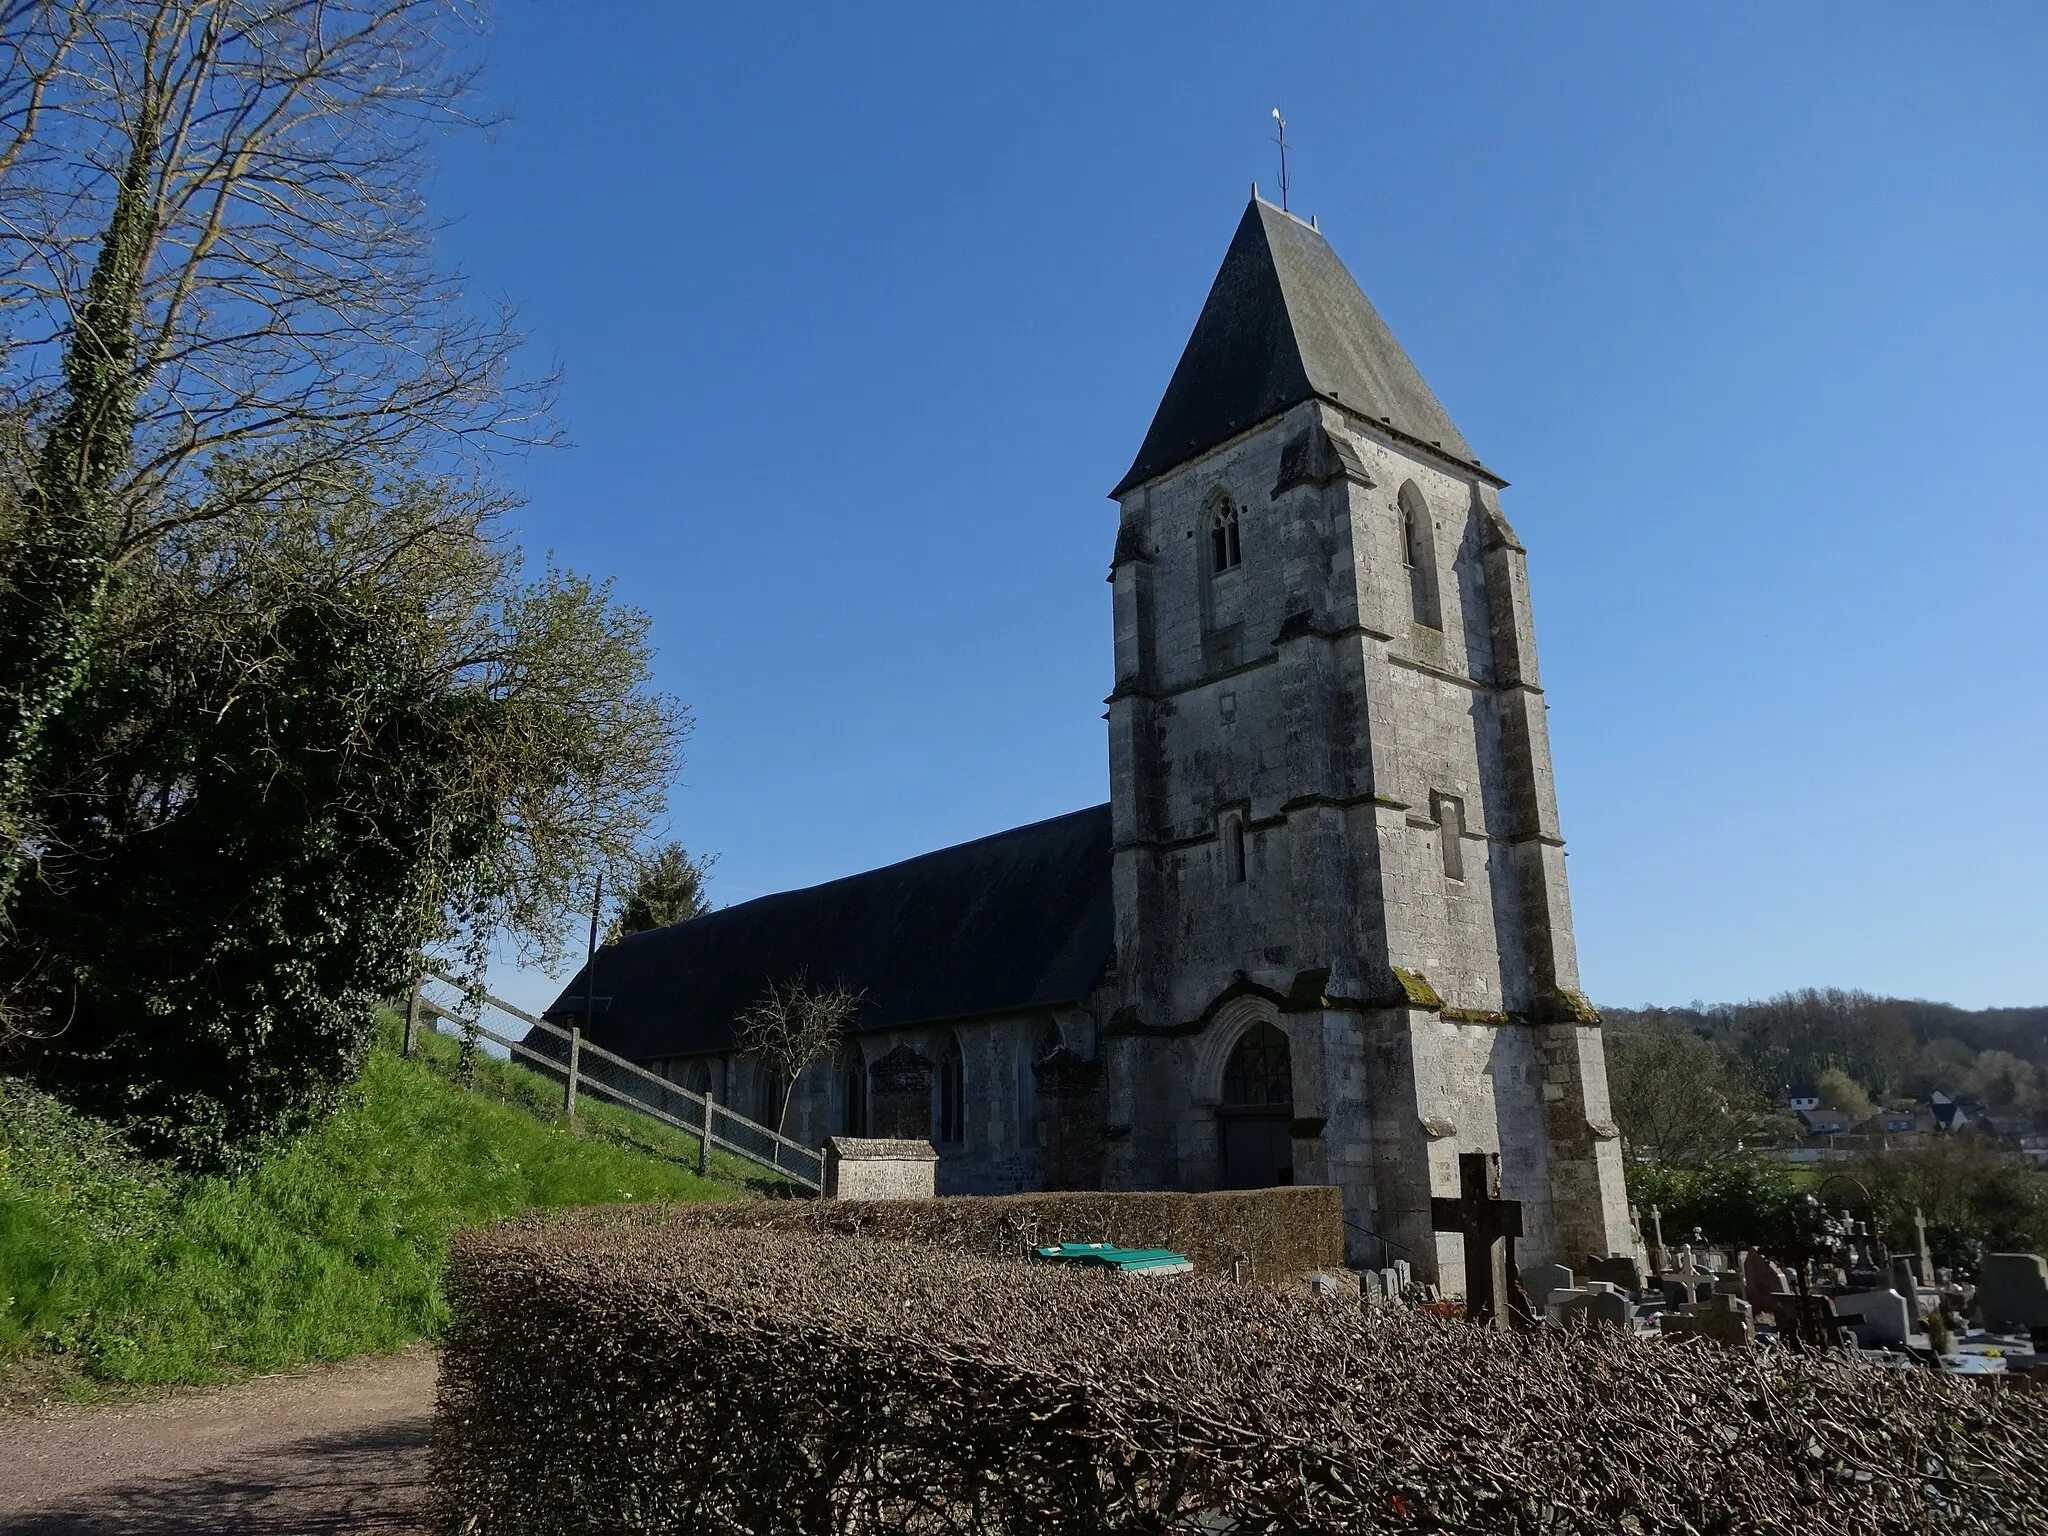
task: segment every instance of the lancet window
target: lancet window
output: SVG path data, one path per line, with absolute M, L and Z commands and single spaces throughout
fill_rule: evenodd
M 1219 575 L 1242 565 L 1242 553 L 1239 508 L 1223 499 L 1210 511 L 1209 532 L 1212 574 Z
M 1403 559 L 1409 576 L 1412 615 L 1415 622 L 1430 628 L 1442 629 L 1435 546 L 1429 509 L 1413 481 L 1404 483 L 1399 492 L 1398 503 L 1401 518 Z

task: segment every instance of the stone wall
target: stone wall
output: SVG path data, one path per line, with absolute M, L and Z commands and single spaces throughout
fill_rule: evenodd
M 879 1031 L 860 1035 L 833 1058 L 816 1063 L 801 1075 L 792 1095 L 785 1134 L 808 1145 L 821 1146 L 829 1136 L 854 1134 L 932 1140 L 940 1157 L 936 1186 L 941 1194 L 1004 1194 L 1043 1189 L 1090 1189 L 1101 1184 L 1103 1121 L 1094 1016 L 1081 1008 L 1018 1014 L 948 1025 Z M 960 1043 L 965 1091 L 961 1140 L 940 1142 L 938 1067 L 949 1035 Z M 747 1057 L 713 1058 L 709 1072 L 722 1100 L 743 1113 L 757 1094 L 758 1068 Z M 849 1123 L 844 1069 L 855 1053 L 867 1082 L 866 1112 L 857 1125 Z M 1056 1050 L 1061 1058 L 1043 1085 L 1036 1065 Z M 679 1059 L 669 1069 L 679 1082 L 688 1078 L 692 1065 Z

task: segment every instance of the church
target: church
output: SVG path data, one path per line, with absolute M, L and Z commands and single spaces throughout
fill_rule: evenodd
M 604 947 L 595 958 L 594 1042 L 771 1122 L 781 1086 L 734 1048 L 734 1018 L 776 982 L 845 983 L 863 1001 L 837 1058 L 816 1062 L 795 1085 L 787 1134 L 816 1145 L 832 1133 L 929 1138 L 942 1194 L 1073 1188 L 1206 1190 L 1303 1182 L 1340 1186 L 1354 1262 L 1408 1258 L 1422 1277 L 1462 1290 L 1462 1240 L 1431 1229 L 1431 1198 L 1459 1195 L 1459 1153 L 1498 1152 L 1503 1197 L 1522 1202 L 1525 1259 L 1572 1262 L 1633 1249 L 1598 1019 L 1580 991 L 1524 550 L 1501 508 L 1502 478 L 1481 462 L 1319 230 L 1253 194 L 1116 502 L 1108 803 L 815 887 L 763 897 Z M 580 973 L 549 1015 L 582 1023 Z

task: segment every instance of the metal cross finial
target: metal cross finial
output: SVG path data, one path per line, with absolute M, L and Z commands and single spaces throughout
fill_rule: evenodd
M 1279 183 L 1281 194 L 1281 205 L 1284 212 L 1288 209 L 1289 178 L 1286 157 L 1285 131 L 1286 123 L 1279 108 L 1275 107 L 1270 113 L 1278 128 L 1273 140 L 1279 145 Z

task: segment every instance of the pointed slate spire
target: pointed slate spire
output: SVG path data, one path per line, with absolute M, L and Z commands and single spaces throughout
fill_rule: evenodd
M 1111 494 L 1113 498 L 1309 398 L 1326 398 L 1464 463 L 1478 464 L 1473 452 L 1358 285 L 1319 231 L 1254 196 L 1241 221 L 1133 466 Z

